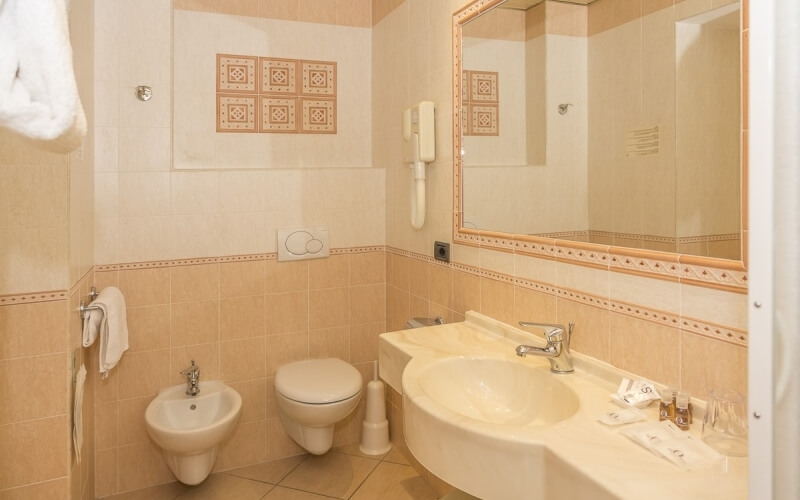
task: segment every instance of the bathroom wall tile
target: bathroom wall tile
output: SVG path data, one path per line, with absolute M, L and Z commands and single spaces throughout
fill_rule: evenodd
M 422 299 L 414 295 L 409 295 L 409 317 L 413 318 L 416 317 L 432 317 L 430 313 L 430 303 L 428 300 Z
M 266 390 L 266 401 L 265 405 L 266 417 L 268 419 L 278 416 L 277 409 L 276 395 L 274 381 L 274 376 L 265 378 Z
M 170 177 L 171 181 L 170 193 L 171 199 L 171 209 L 170 213 L 179 214 L 219 213 L 220 209 L 220 177 L 218 172 L 173 172 Z
M 266 293 L 266 260 L 224 263 L 220 263 L 220 297 L 224 298 L 245 296 L 262 295 Z
M 564 262 L 559 262 L 558 269 L 558 280 L 557 284 L 562 287 L 579 290 L 602 297 L 609 297 L 609 273 L 608 271 L 571 264 Z
M 460 271 L 452 271 L 453 284 L 452 289 L 452 306 L 453 310 L 463 313 L 470 310 L 477 311 L 481 311 L 481 277 Z
M 107 378 L 101 379 L 98 374 L 99 370 L 98 350 L 99 352 L 98 341 L 89 349 L 89 363 L 86 370 L 93 374 L 94 379 L 95 399 L 96 404 L 109 403 L 118 401 L 119 397 L 119 366 L 111 370 Z
M 166 304 L 170 304 L 170 269 L 166 267 L 146 269 L 126 270 L 119 271 L 119 287 L 125 298 L 127 307 L 134 307 Z
M 410 311 L 410 297 L 408 293 L 394 287 L 386 286 L 386 297 L 387 331 L 402 330 L 409 317 Z
M 350 285 L 373 284 L 382 283 L 386 283 L 386 262 L 389 258 L 385 252 L 371 252 L 367 253 L 353 254 L 350 257 Z
M 118 437 L 118 426 L 119 406 L 117 402 L 114 402 L 95 405 L 94 412 L 95 416 L 94 421 L 95 422 L 94 431 L 95 449 L 99 451 L 117 448 L 119 442 Z
M 744 329 L 748 328 L 747 305 L 747 295 L 737 293 L 682 284 L 680 288 L 681 314 L 686 317 L 697 318 L 703 318 L 703 320 Z
M 350 299 L 349 310 L 350 324 L 357 324 L 382 321 L 386 319 L 386 287 L 380 284 L 372 285 L 354 286 L 349 288 Z
M 257 296 L 241 297 L 229 299 L 221 299 L 220 304 L 220 340 L 231 340 L 252 337 L 264 336 L 266 332 L 266 307 L 264 295 Z
M 428 300 L 430 296 L 430 265 L 425 261 L 414 259 L 410 259 L 409 264 L 409 290 L 412 295 Z
M 168 348 L 170 344 L 170 305 L 160 305 L 158 306 L 127 308 L 126 315 L 129 337 L 129 352 L 145 351 Z
M 680 380 L 680 334 L 677 329 L 668 327 L 616 313 L 610 313 L 609 321 L 610 341 L 610 362 L 614 366 L 665 385 L 677 385 Z
M 148 396 L 148 397 L 123 400 L 119 402 L 119 446 L 124 446 L 137 443 L 149 441 L 144 419 L 145 410 L 154 397 Z
M 746 396 L 748 391 L 748 379 L 747 348 L 688 333 L 681 332 L 681 382 L 680 387 L 698 398 L 707 399 L 707 394 L 711 389 L 728 388 L 738 391 Z
M 651 279 L 640 276 L 621 273 L 609 273 L 610 283 L 610 299 L 619 300 L 665 311 L 676 313 L 680 311 L 680 286 L 677 282 Z
M 153 215 L 161 215 L 170 213 L 170 174 L 166 172 L 123 172 L 119 174 L 118 183 L 119 197 L 118 201 L 119 213 L 122 217 Z
M 5 500 L 20 500 L 39 499 L 66 500 L 77 497 L 70 497 L 68 477 L 54 480 L 22 486 L 18 488 L 0 491 L 0 499 Z
M 175 347 L 170 349 L 170 364 L 169 373 L 170 377 L 168 385 L 186 384 L 186 376 L 179 373 L 190 365 L 193 359 L 196 365 L 200 367 L 201 380 L 215 380 L 220 378 L 220 343 L 215 343 L 192 345 L 181 347 Z
M 169 385 L 169 375 L 170 359 L 168 350 L 160 350 L 135 353 L 126 353 L 114 369 L 119 372 L 119 396 L 121 400 L 155 395 L 159 389 Z
M 266 377 L 273 377 L 277 368 L 284 364 L 299 360 L 308 359 L 308 333 L 300 334 L 287 334 L 268 336 L 266 339 Z
M 325 358 L 332 357 L 341 359 L 348 362 L 350 361 L 350 327 L 346 326 L 339 326 L 341 327 L 328 328 L 309 331 L 309 358 Z
M 242 398 L 242 412 L 240 418 L 240 422 L 249 422 L 259 420 L 263 421 L 266 417 L 267 393 L 267 379 L 263 378 L 259 378 L 250 380 L 226 383 L 240 394 Z
M 324 0 L 297 0 L 298 14 L 298 21 L 317 23 L 332 24 L 336 24 L 337 14 L 337 6 L 335 2 Z
M 452 293 L 453 271 L 448 267 L 433 264 L 430 268 L 430 282 L 431 302 L 447 308 L 452 308 L 452 303 L 451 299 Z
M 332 288 L 334 289 L 314 290 L 309 293 L 309 329 L 315 329 L 326 328 L 350 324 L 350 299 L 347 288 Z
M 410 260 L 408 257 L 394 254 L 387 254 L 387 258 L 390 262 L 387 269 L 391 270 L 387 274 L 387 284 L 404 291 L 409 291 L 410 269 Z
M 96 458 L 95 483 L 95 492 L 98 497 L 108 496 L 118 492 L 118 488 L 117 484 L 118 480 L 118 448 L 107 449 L 109 450 L 96 451 Z
M 558 301 L 556 296 L 536 291 L 521 287 L 516 287 L 514 297 L 514 319 L 513 324 L 517 325 L 519 321 L 530 321 L 550 323 L 555 323 L 557 319 L 557 309 Z
M 171 338 L 173 347 L 214 342 L 219 341 L 219 301 L 190 302 L 173 304 L 171 308 Z
M 350 263 L 350 255 L 334 255 L 325 259 L 309 260 L 309 288 L 312 290 L 343 287 L 349 285 Z
M 267 291 L 271 293 L 275 293 L 299 291 L 308 290 L 309 278 L 308 261 L 288 262 L 279 262 L 271 260 L 267 262 Z
M 212 264 L 207 264 L 183 266 L 175 266 L 171 268 L 171 303 L 179 302 L 198 301 L 216 299 L 219 297 L 219 264 L 214 263 Z
M 351 363 L 357 363 L 370 362 L 378 359 L 378 353 L 379 335 L 386 331 L 386 322 L 376 322 L 372 323 L 355 324 L 350 326 L 349 359 Z
M 66 413 L 67 409 L 67 399 L 63 396 L 65 387 L 63 373 L 65 354 L 50 355 L 22 358 L 0 361 L 0 378 L 3 382 L 0 386 L 0 398 L 4 403 L 0 408 L 0 425 L 54 416 Z M 31 394 L 37 397 L 31 398 Z
M 371 17 L 371 0 L 337 0 L 337 24 L 344 26 L 351 26 L 368 28 L 372 26 Z
M 271 335 L 290 332 L 305 331 L 309 328 L 309 297 L 307 292 L 295 292 L 289 293 L 270 294 L 266 298 L 266 311 L 267 333 Z
M 485 314 L 505 323 L 512 323 L 514 318 L 514 285 L 486 278 L 481 278 L 481 313 Z
M 119 492 L 141 489 L 163 483 L 173 481 L 174 477 L 163 458 L 161 449 L 150 440 L 119 448 Z
M 265 377 L 265 368 L 266 342 L 265 338 L 252 338 L 243 340 L 225 341 L 220 343 L 220 375 L 223 380 L 232 382 Z
M 265 460 L 273 460 L 300 455 L 306 452 L 286 434 L 278 417 L 273 417 L 266 420 L 266 439 L 268 443 Z
M 274 19 L 293 20 L 297 20 L 297 0 L 258 0 L 258 13 L 259 17 Z
M 69 458 L 65 448 L 57 445 L 54 449 L 54 443 L 66 444 L 68 437 L 68 418 L 64 415 L 0 426 L 0 443 L 3 443 L 3 452 L 0 456 L 0 489 L 4 489 L 66 476 L 68 472 Z
M 5 359 L 66 351 L 66 328 L 68 315 L 66 299 L 57 301 L 23 304 L 8 306 L 0 306 L 0 359 Z
M 571 340 L 571 349 L 605 362 L 610 362 L 610 348 L 609 311 L 604 309 L 565 299 L 558 298 L 558 314 L 556 323 L 568 327 L 569 322 L 575 324 Z

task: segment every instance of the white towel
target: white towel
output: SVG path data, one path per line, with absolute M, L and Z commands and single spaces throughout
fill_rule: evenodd
M 68 153 L 80 145 L 80 141 L 86 132 L 86 120 L 78 93 L 73 68 L 66 7 L 64 0 L 0 0 L 0 125 L 35 141 L 35 145 L 60 153 Z
M 99 354 L 99 370 L 103 378 L 107 377 L 109 372 L 119 361 L 124 351 L 128 350 L 128 332 L 126 320 L 126 307 L 124 297 L 117 287 L 105 287 L 90 305 L 98 309 L 90 309 L 84 321 L 84 347 L 89 339 L 89 346 L 98 335 L 100 339 Z M 96 329 L 98 315 L 99 319 L 99 333 Z M 90 331 L 87 335 L 87 324 Z

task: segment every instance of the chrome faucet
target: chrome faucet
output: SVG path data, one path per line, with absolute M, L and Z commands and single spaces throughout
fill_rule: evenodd
M 574 370 L 572 359 L 570 352 L 570 343 L 571 337 L 574 327 L 574 323 L 569 323 L 568 331 L 565 331 L 564 325 L 519 321 L 521 327 L 535 327 L 545 329 L 545 333 L 547 340 L 547 345 L 543 348 L 526 345 L 520 345 L 516 347 L 516 355 L 523 357 L 529 354 L 547 357 L 551 364 L 551 371 L 560 374 L 572 373 Z
M 199 387 L 199 379 L 200 373 L 199 366 L 195 365 L 195 361 L 196 360 L 192 359 L 191 366 L 185 369 L 180 372 L 181 375 L 186 375 L 187 379 L 187 388 L 185 393 L 190 396 L 194 396 L 198 394 L 200 390 Z

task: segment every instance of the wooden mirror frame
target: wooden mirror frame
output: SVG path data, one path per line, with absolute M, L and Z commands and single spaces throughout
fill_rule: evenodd
M 748 148 L 747 111 L 748 47 L 747 0 L 742 0 L 741 47 L 741 137 L 740 149 L 741 215 L 741 261 L 582 242 L 467 228 L 462 227 L 463 214 L 462 199 L 462 110 L 461 106 L 462 90 L 462 26 L 476 17 L 504 2 L 506 0 L 474 0 L 452 15 L 453 77 L 453 204 L 453 243 L 566 262 L 572 264 L 630 274 L 747 294 L 747 254 L 748 232 L 747 203 Z

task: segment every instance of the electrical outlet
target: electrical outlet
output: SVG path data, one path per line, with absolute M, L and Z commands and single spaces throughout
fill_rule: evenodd
M 434 259 L 445 262 L 450 262 L 450 244 L 442 242 L 436 241 L 434 245 Z

